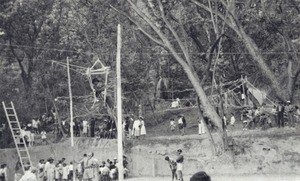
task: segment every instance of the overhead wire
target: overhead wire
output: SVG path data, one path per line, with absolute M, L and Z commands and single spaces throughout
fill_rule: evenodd
M 2 44 L 0 42 L 0 46 L 11 46 L 16 47 L 31 48 L 47 50 L 52 51 L 69 52 L 85 54 L 89 55 L 92 54 L 98 55 L 98 54 L 98 53 L 86 52 L 81 52 L 72 50 L 60 49 L 52 48 L 48 48 L 33 46 L 22 45 L 18 45 Z M 255 53 L 266 54 L 264 55 L 271 54 L 284 54 L 289 53 L 300 54 L 300 52 L 286 51 L 258 51 Z M 223 52 L 220 54 L 225 55 L 234 55 L 241 54 L 248 55 L 251 53 L 245 52 Z M 167 53 L 163 52 L 165 53 L 140 53 L 138 54 L 149 55 L 149 54 L 156 55 L 172 55 L 172 53 Z M 193 55 L 197 55 L 210 54 L 214 54 L 216 53 L 202 52 L 191 52 L 188 54 Z M 113 55 L 116 53 L 100 53 L 99 54 L 104 55 Z M 135 53 L 124 53 L 121 55 L 133 55 L 137 53 Z M 178 54 L 185 54 L 182 52 L 178 52 Z M 39 60 L 37 59 L 31 59 L 34 60 Z M 41 60 L 43 60 L 42 58 Z

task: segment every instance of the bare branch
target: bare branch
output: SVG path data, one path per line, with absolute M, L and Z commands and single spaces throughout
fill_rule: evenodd
M 188 64 L 192 67 L 192 64 L 189 57 L 188 51 L 188 47 L 185 47 L 179 37 L 177 33 L 171 25 L 169 21 L 166 19 L 164 10 L 163 5 L 162 6 L 161 0 L 157 0 L 158 2 L 161 13 L 162 18 L 165 23 L 170 31 L 171 31 L 173 35 L 178 43 L 184 54 L 186 60 Z
M 111 8 L 121 14 L 125 16 L 133 23 L 138 27 L 138 29 L 150 39 L 157 44 L 163 47 L 165 47 L 165 46 L 162 41 L 161 41 L 157 39 L 146 31 L 145 29 L 140 26 L 138 22 L 131 17 L 129 16 L 125 13 L 120 11 L 111 5 L 110 6 Z

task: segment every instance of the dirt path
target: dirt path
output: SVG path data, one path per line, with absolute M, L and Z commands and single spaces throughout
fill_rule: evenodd
M 253 130 L 245 130 L 247 131 L 239 130 L 232 130 L 234 131 L 228 130 L 228 133 L 227 131 L 228 136 L 237 137 L 258 136 L 256 137 L 275 136 L 291 136 L 300 135 L 300 130 L 299 126 L 296 128 L 285 127 L 283 128 L 276 128 L 278 127 L 268 129 L 266 130 L 257 129 Z M 150 135 L 145 138 L 145 139 L 150 140 L 164 140 L 168 139 L 170 140 L 174 139 L 178 140 L 199 139 L 203 139 L 207 138 L 208 135 L 206 134 L 201 135 L 195 134 L 191 134 L 182 136 L 177 134 L 173 134 L 175 135 L 161 136 L 156 136 Z

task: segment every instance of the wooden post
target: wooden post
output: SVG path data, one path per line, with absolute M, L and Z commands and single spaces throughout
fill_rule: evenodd
M 122 140 L 123 135 L 122 116 L 122 100 L 121 95 L 122 97 L 121 88 L 121 49 L 122 45 L 121 30 L 121 26 L 122 25 L 118 24 L 117 39 L 117 49 L 116 64 L 117 84 L 117 111 L 118 129 L 117 127 L 118 133 L 118 170 L 118 179 L 119 181 L 123 181 L 124 177 L 123 172 L 124 174 L 123 163 L 123 138 Z
M 72 96 L 71 83 L 70 70 L 69 63 L 69 59 L 67 56 L 67 66 L 68 82 L 69 93 L 70 105 L 70 126 L 71 142 L 71 147 L 74 147 L 73 130 L 73 103 Z
M 74 143 L 73 128 L 73 105 L 72 94 L 71 83 L 70 68 L 69 63 L 69 59 L 67 56 L 67 66 L 68 82 L 69 93 L 70 105 L 70 131 L 71 141 L 71 145 L 72 149 L 74 147 Z M 73 169 L 73 181 L 75 181 L 75 173 Z M 73 161 L 74 159 L 74 153 L 73 155 Z

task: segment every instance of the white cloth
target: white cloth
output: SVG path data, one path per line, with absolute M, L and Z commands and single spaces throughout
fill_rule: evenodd
M 198 133 L 200 134 L 204 134 L 205 133 L 204 124 L 203 120 L 201 120 L 198 125 L 199 127 Z
M 87 133 L 88 127 L 88 122 L 85 120 L 84 119 L 82 123 L 83 125 L 83 131 L 81 132 L 86 133 Z
M 24 138 L 25 134 L 26 136 L 26 131 L 24 129 L 20 129 L 20 137 L 23 138 Z
M 233 116 L 231 116 L 230 120 L 230 124 L 233 125 L 234 125 L 235 121 L 235 117 Z
M 42 139 L 46 139 L 47 138 L 46 133 L 46 131 L 42 131 L 41 133 L 41 137 Z
M 183 171 L 183 163 L 177 163 L 177 171 Z
M 46 162 L 45 167 L 45 174 L 47 178 L 47 181 L 52 181 L 56 180 L 54 178 L 55 165 L 48 162 Z
M 140 129 L 141 121 L 139 120 L 135 120 L 133 124 L 133 135 L 136 136 L 140 136 Z
M 37 122 L 34 118 L 32 121 L 32 127 L 34 128 L 38 128 Z
M 178 120 L 178 124 L 183 124 L 183 122 L 182 118 L 179 118 Z
M 37 179 L 36 175 L 31 172 L 31 170 L 27 170 L 29 171 L 25 171 L 25 173 L 21 178 L 19 181 L 37 181 Z
M 141 135 L 146 135 L 146 130 L 145 125 L 143 119 L 141 122 Z
M 62 179 L 68 179 L 69 169 L 69 167 L 65 166 L 62 168 Z

